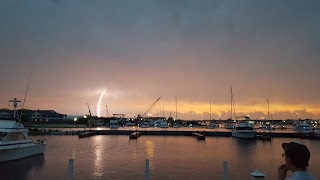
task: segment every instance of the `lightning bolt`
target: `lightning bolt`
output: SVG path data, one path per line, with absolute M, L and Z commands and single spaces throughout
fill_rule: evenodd
M 100 96 L 98 103 L 98 107 L 97 116 L 100 117 L 100 106 L 102 98 L 106 91 L 106 89 L 105 89 Z

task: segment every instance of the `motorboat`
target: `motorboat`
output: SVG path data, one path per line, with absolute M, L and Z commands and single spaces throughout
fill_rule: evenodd
M 216 128 L 216 124 L 211 124 L 213 123 L 209 124 L 206 128 L 208 129 L 212 129 Z
M 306 134 L 313 132 L 313 131 L 310 125 L 305 122 L 298 122 L 300 123 L 296 123 L 294 129 L 295 132 L 302 133 L 308 133 Z
M 239 123 L 232 131 L 232 136 L 238 138 L 251 139 L 255 139 L 257 134 L 255 129 L 254 128 L 253 124 L 252 124 L 248 122 L 249 117 L 247 117 L 245 118 L 248 120 L 239 122 Z
M 32 141 L 28 134 L 29 131 L 25 125 L 21 121 L 18 116 L 16 108 L 17 108 L 17 104 L 22 102 L 15 99 L 8 102 L 13 103 L 14 113 L 13 118 L 0 118 L 0 162 L 12 161 L 33 156 L 44 153 L 45 149 L 45 144 L 43 138 L 41 141 L 40 139 L 35 142 Z
M 165 121 L 164 121 L 160 123 L 160 128 L 168 128 L 169 127 L 167 122 Z
M 119 123 L 118 119 L 113 119 L 111 120 L 110 121 L 110 129 L 115 129 L 119 128 Z

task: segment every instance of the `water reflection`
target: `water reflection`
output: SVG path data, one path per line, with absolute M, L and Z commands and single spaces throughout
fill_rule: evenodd
M 154 144 L 151 140 L 147 140 L 146 143 L 146 148 L 147 156 L 149 160 L 152 160 L 154 156 Z
M 102 164 L 103 156 L 103 150 L 104 148 L 102 140 L 103 140 L 103 136 L 95 136 L 93 139 L 95 156 L 94 165 L 94 169 L 93 176 L 96 177 L 102 177 L 104 175 L 103 170 L 103 162 Z
M 32 173 L 32 171 L 34 171 L 43 167 L 44 163 L 44 155 L 42 154 L 43 155 L 39 155 L 23 159 L 15 161 L 4 163 L 0 164 L 0 179 L 3 180 L 10 179 L 14 179 L 25 180 L 30 179 L 29 177 Z

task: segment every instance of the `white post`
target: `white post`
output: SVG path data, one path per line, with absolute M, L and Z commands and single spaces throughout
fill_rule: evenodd
M 223 161 L 223 180 L 228 180 L 228 162 L 227 161 Z
M 70 159 L 69 162 L 68 176 L 68 180 L 72 180 L 75 178 L 73 178 L 74 164 L 74 159 Z
M 149 159 L 146 159 L 146 165 L 145 176 L 145 180 L 149 180 Z

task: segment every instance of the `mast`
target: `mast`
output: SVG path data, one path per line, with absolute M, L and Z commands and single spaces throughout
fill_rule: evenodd
M 232 87 L 230 87 L 231 95 L 231 107 L 230 105 L 231 108 L 230 110 L 231 114 L 230 119 L 232 122 L 233 110 L 233 98 Z
M 267 97 L 268 112 L 268 119 L 271 120 L 270 117 L 270 112 L 269 101 Z
M 176 121 L 177 119 L 177 97 L 175 95 L 176 108 Z
M 210 101 L 210 121 L 211 119 L 211 99 Z

